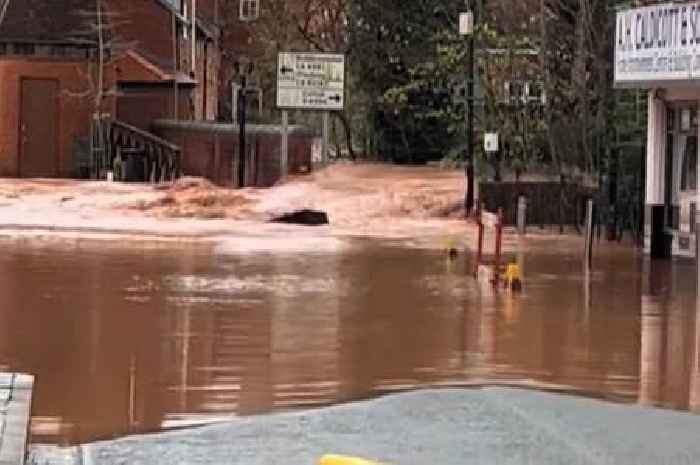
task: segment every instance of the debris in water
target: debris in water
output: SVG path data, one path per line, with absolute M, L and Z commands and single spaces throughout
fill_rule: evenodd
M 285 214 L 273 219 L 272 222 L 281 223 L 306 225 L 309 226 L 316 226 L 329 224 L 328 216 L 325 212 L 307 209 L 303 209 L 295 212 Z

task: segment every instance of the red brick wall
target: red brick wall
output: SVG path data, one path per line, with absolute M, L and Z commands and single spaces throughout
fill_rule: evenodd
M 197 0 L 197 17 L 201 20 L 208 24 L 214 24 L 218 18 L 218 12 L 217 12 L 219 0 Z
M 147 58 L 154 61 L 168 72 L 173 68 L 172 21 L 172 15 L 170 11 L 154 0 L 108 0 L 111 10 L 117 12 L 120 16 L 117 20 L 119 24 L 116 34 L 123 40 L 136 43 L 135 49 L 140 52 Z
M 87 137 L 89 132 L 89 121 L 92 105 L 89 99 L 70 96 L 67 92 L 80 92 L 85 90 L 86 84 L 83 65 L 78 62 L 60 62 L 52 60 L 9 58 L 0 60 L 0 176 L 18 176 L 19 142 L 20 98 L 21 78 L 54 79 L 59 81 L 60 95 L 58 125 L 59 140 L 46 143 L 58 143 L 59 163 L 59 175 L 70 176 L 74 165 L 73 154 L 73 144 L 75 137 Z
M 180 146 L 183 151 L 183 171 L 185 175 L 205 177 L 215 183 L 224 186 L 233 186 L 233 169 L 238 151 L 238 131 L 219 132 L 180 128 L 156 127 L 156 132 L 166 139 Z M 280 152 L 280 135 L 267 132 L 261 133 L 251 129 L 246 142 L 255 145 L 256 159 L 247 164 L 252 182 L 249 184 L 258 187 L 270 187 L 279 180 Z M 298 174 L 311 172 L 311 149 L 313 137 L 305 132 L 297 131 L 291 133 L 289 139 L 289 174 Z
M 123 23 L 118 26 L 117 34 L 123 41 L 135 44 L 134 49 L 167 73 L 172 73 L 176 65 L 181 72 L 189 75 L 191 70 L 191 36 L 188 26 L 178 20 L 174 39 L 173 34 L 172 12 L 154 0 L 109 0 L 111 9 L 118 12 Z M 218 112 L 218 82 L 220 54 L 217 42 L 199 33 L 197 36 L 195 76 L 198 84 L 190 102 L 187 114 L 199 120 L 215 120 Z M 218 0 L 198 0 L 198 17 L 203 18 L 208 23 L 212 23 L 216 15 L 215 8 Z M 123 72 L 119 79 L 123 81 L 138 80 L 136 76 L 132 79 L 129 75 L 129 68 L 125 63 Z M 188 28 L 187 35 L 189 39 L 185 39 L 182 30 L 184 26 Z M 178 49 L 176 58 L 174 48 Z M 185 117 L 181 112 L 180 117 Z
M 174 114 L 174 91 L 172 87 L 161 85 L 153 85 L 148 87 L 139 87 L 135 89 L 130 89 L 122 86 L 120 94 L 117 98 L 117 108 L 116 117 L 120 120 L 147 131 L 151 131 L 151 125 L 154 120 L 172 118 Z M 179 92 L 186 96 L 184 89 Z

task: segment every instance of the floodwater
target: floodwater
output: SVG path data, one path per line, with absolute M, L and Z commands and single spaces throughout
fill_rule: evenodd
M 543 239 L 534 240 L 518 257 L 524 268 L 525 286 L 523 294 L 497 293 L 468 276 L 471 266 L 463 257 L 450 264 L 440 251 L 418 250 L 384 240 L 328 240 L 320 245 L 295 241 L 295 249 L 234 242 L 228 246 L 2 239 L 0 243 L 0 369 L 30 372 L 37 376 L 32 428 L 34 441 L 70 444 L 176 427 L 223 418 L 349 401 L 420 386 L 504 384 L 556 390 L 629 402 L 700 411 L 700 320 L 696 318 L 695 265 L 687 261 L 649 265 L 630 249 L 604 245 L 597 253 L 596 271 L 585 279 L 576 253 Z

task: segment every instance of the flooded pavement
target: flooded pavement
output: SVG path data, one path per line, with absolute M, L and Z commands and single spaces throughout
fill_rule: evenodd
M 499 294 L 468 277 L 471 266 L 464 258 L 449 263 L 440 251 L 418 250 L 384 240 L 327 238 L 324 242 L 293 241 L 295 248 L 269 247 L 264 240 L 219 245 L 162 243 L 0 240 L 0 369 L 36 374 L 32 429 L 34 442 L 72 444 L 194 424 L 221 418 L 345 402 L 398 390 L 432 386 L 498 384 L 531 387 L 700 412 L 700 322 L 696 317 L 695 263 L 688 262 L 649 264 L 630 249 L 606 245 L 597 251 L 596 273 L 584 279 L 578 255 L 544 238 L 535 238 L 519 257 L 524 269 L 525 289 L 521 295 Z

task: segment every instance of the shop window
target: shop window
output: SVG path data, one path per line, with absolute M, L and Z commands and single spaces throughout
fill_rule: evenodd
M 697 154 L 698 148 L 696 135 L 688 137 L 682 161 L 681 190 L 686 191 L 695 191 L 697 188 Z
M 696 203 L 692 202 L 694 203 L 690 203 L 690 210 L 689 214 L 690 220 L 690 232 L 695 234 L 696 230 Z
M 252 21 L 258 19 L 260 11 L 260 0 L 240 0 L 240 4 L 239 17 L 241 21 Z
M 675 112 L 673 108 L 668 108 L 667 111 L 667 131 L 669 132 L 673 132 L 675 128 Z
M 165 0 L 166 4 L 167 3 L 178 12 L 182 12 L 182 0 Z
M 669 216 L 668 220 L 669 222 L 668 226 L 672 229 L 677 231 L 680 227 L 680 218 L 681 210 L 679 206 L 671 206 L 668 210 Z

